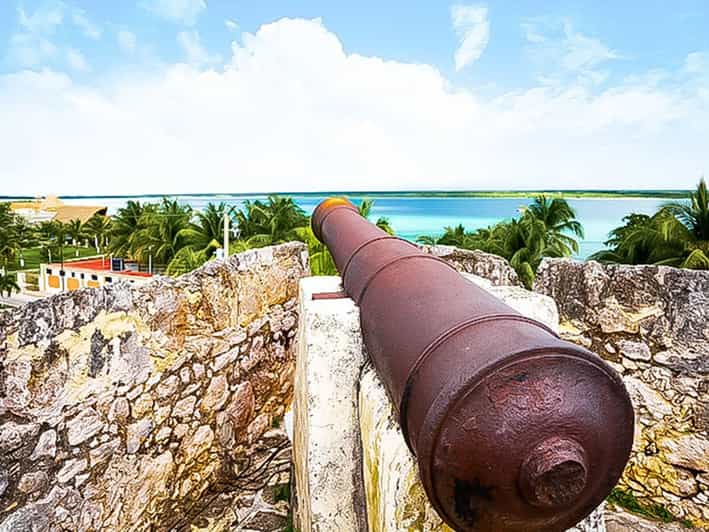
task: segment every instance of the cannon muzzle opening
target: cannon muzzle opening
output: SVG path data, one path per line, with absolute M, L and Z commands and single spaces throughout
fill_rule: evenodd
M 461 276 L 451 265 L 423 252 L 412 243 L 389 235 L 359 215 L 357 208 L 346 199 L 334 198 L 323 201 L 312 215 L 313 233 L 327 246 L 342 277 L 344 290 L 360 308 L 361 331 L 369 354 L 399 414 L 399 422 L 408 445 L 417 458 L 421 480 L 432 505 L 448 525 L 460 531 L 563 531 L 581 520 L 607 496 L 619 478 L 630 454 L 633 436 L 633 410 L 627 393 L 617 373 L 592 352 L 563 340 L 541 323 L 528 319 Z

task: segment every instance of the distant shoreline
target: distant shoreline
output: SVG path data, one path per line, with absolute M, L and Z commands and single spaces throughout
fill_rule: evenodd
M 531 198 L 540 194 L 571 199 L 680 199 L 689 197 L 691 190 L 580 190 L 490 191 L 333 191 L 311 192 L 233 193 L 166 194 L 120 195 L 60 195 L 64 199 L 122 199 L 174 197 L 178 198 L 195 197 L 209 197 L 219 199 L 225 199 L 231 197 L 262 197 L 270 194 L 299 197 L 344 196 L 379 198 L 389 197 L 394 198 L 424 198 L 428 197 L 433 198 Z M 0 201 L 35 199 L 28 196 L 0 196 Z

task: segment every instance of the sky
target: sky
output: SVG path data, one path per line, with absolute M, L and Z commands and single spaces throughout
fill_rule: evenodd
M 0 195 L 99 195 L 367 190 L 590 189 L 691 189 L 709 170 L 709 1 L 704 0 L 492 1 L 485 3 L 452 3 L 440 1 L 150 0 L 0 0 Z

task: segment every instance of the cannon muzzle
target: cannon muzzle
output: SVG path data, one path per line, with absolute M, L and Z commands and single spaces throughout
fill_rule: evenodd
M 447 524 L 458 531 L 535 532 L 564 531 L 588 515 L 607 496 L 619 478 L 628 459 L 633 439 L 633 411 L 626 389 L 616 372 L 592 352 L 558 338 L 549 328 L 518 313 L 460 275 L 453 267 L 409 242 L 389 235 L 359 215 L 357 208 L 346 199 L 334 198 L 323 201 L 311 216 L 314 234 L 327 246 L 342 277 L 344 289 L 360 308 L 361 328 L 367 351 L 396 408 L 404 437 L 417 458 L 421 480 L 432 505 Z

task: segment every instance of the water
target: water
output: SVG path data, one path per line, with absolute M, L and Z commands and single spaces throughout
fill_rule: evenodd
M 398 197 L 387 196 L 375 198 L 371 219 L 386 215 L 399 236 L 413 240 L 421 234 L 441 235 L 444 226 L 454 226 L 461 223 L 468 229 L 475 229 L 492 225 L 499 221 L 512 218 L 518 214 L 521 207 L 530 203 L 531 199 L 523 198 Z M 660 198 L 636 199 L 614 198 L 585 198 L 567 200 L 574 209 L 584 228 L 585 236 L 580 242 L 578 258 L 585 258 L 602 248 L 609 231 L 620 225 L 624 216 L 632 212 L 652 215 L 665 200 Z M 209 202 L 224 202 L 231 205 L 241 206 L 246 199 L 265 199 L 265 196 L 214 195 L 210 196 L 177 196 L 178 201 L 191 205 L 194 209 L 202 209 Z M 141 201 L 158 201 L 158 198 L 82 198 L 63 200 L 70 204 L 95 204 L 108 206 L 109 214 L 113 214 L 130 199 Z M 325 196 L 307 195 L 293 195 L 294 200 L 309 214 Z M 352 195 L 351 200 L 358 202 L 363 198 Z

